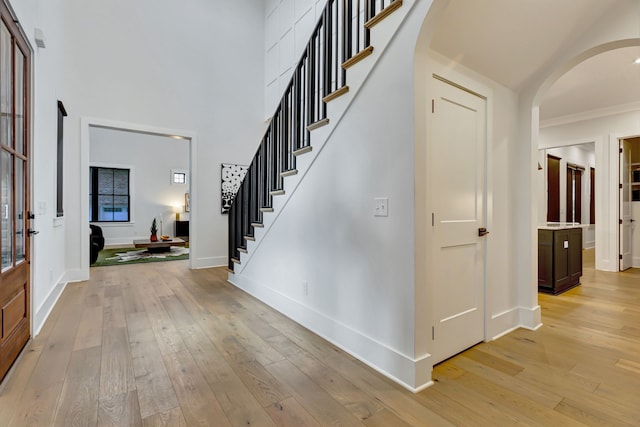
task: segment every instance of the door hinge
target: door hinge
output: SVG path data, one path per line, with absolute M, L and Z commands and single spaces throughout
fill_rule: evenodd
M 435 328 L 436 327 L 432 326 L 432 340 L 435 340 Z
M 620 261 L 621 260 L 623 259 L 623 255 L 621 253 L 619 256 Z
M 619 149 L 619 153 L 623 153 L 623 149 L 621 146 Z
M 432 113 L 435 113 L 435 99 L 432 99 Z
M 619 189 L 622 189 L 623 188 L 623 184 L 621 182 L 619 185 Z
M 436 226 L 435 225 L 435 219 L 433 211 L 432 213 L 432 227 Z
M 621 219 L 619 219 L 619 225 L 622 225 L 623 224 L 623 220 Z

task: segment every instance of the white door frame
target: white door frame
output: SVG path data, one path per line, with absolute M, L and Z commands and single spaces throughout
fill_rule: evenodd
M 609 136 L 609 177 L 610 187 L 609 208 L 611 212 L 609 224 L 609 233 L 611 237 L 609 247 L 609 251 L 613 259 L 611 265 L 616 267 L 610 271 L 620 271 L 620 265 L 619 261 L 620 247 L 619 222 L 620 217 L 619 188 L 620 171 L 619 156 L 620 140 L 640 137 L 638 130 L 628 130 L 630 131 L 611 133 Z
M 81 117 L 80 153 L 81 163 L 80 195 L 81 199 L 80 203 L 81 211 L 80 221 L 81 267 L 77 280 L 89 280 L 89 227 L 82 224 L 88 223 L 89 209 L 89 189 L 90 127 L 97 127 L 106 128 L 115 130 L 142 133 L 185 140 L 189 143 L 189 172 L 190 214 L 190 248 L 189 267 L 194 269 L 194 261 L 197 257 L 197 247 L 196 243 L 197 237 L 197 177 L 197 136 L 195 132 L 157 127 L 156 126 L 136 124 L 89 117 Z

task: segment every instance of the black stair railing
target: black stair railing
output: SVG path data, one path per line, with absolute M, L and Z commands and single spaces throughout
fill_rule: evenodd
M 239 263 L 239 252 L 246 248 L 246 241 L 254 238 L 254 228 L 262 226 L 263 212 L 272 209 L 272 197 L 283 189 L 283 174 L 290 173 L 296 169 L 296 153 L 310 146 L 310 127 L 326 119 L 326 97 L 346 86 L 346 68 L 342 64 L 370 46 L 369 28 L 365 24 L 386 8 L 399 0 L 328 0 L 319 20 L 272 117 L 271 122 L 261 142 L 229 211 L 229 258 L 228 268 L 233 271 L 235 261 Z

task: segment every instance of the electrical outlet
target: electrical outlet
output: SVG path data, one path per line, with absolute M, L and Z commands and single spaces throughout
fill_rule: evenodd
M 374 198 L 375 206 L 374 216 L 379 217 L 387 217 L 388 215 L 388 198 Z

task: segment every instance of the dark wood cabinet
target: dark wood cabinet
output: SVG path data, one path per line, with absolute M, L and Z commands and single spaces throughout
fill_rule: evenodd
M 558 294 L 580 284 L 580 278 L 582 274 L 582 228 L 563 228 L 561 229 L 538 229 L 538 290 L 544 292 Z
M 189 221 L 175 221 L 175 231 L 174 235 L 177 237 L 183 238 L 184 240 L 188 241 L 189 233 Z

